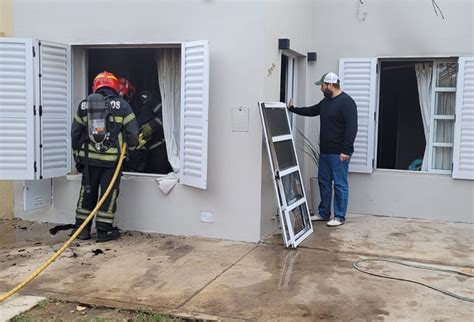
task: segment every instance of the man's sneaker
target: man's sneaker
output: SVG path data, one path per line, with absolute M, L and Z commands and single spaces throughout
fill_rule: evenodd
M 321 216 L 317 214 L 314 214 L 310 216 L 311 221 L 327 221 L 330 219 L 325 219 L 321 217 Z
M 105 242 L 118 239 L 119 237 L 120 239 L 120 233 L 119 229 L 114 227 L 112 230 L 105 231 L 99 230 L 97 231 L 96 242 Z
M 331 220 L 327 223 L 327 226 L 332 227 L 334 227 L 339 226 L 344 224 L 344 221 L 339 218 L 335 218 Z

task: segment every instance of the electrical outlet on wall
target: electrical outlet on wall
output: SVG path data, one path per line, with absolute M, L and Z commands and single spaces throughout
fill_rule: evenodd
M 214 221 L 214 213 L 210 211 L 201 211 L 200 215 L 201 219 L 201 222 L 209 223 L 213 223 Z

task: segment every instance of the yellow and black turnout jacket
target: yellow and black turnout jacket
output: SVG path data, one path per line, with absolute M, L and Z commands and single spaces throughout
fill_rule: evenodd
M 119 150 L 125 139 L 129 149 L 134 149 L 138 142 L 138 137 L 139 127 L 132 109 L 128 103 L 119 96 L 107 91 L 98 92 L 107 97 L 114 107 L 108 121 L 108 127 L 111 133 L 111 137 L 114 143 L 107 151 L 103 152 L 97 151 L 94 146 L 88 138 L 88 117 L 86 99 L 80 102 L 74 118 L 71 130 L 72 146 L 75 155 L 79 156 L 80 163 L 85 164 L 85 159 L 86 152 L 85 150 L 87 147 L 88 163 L 90 165 L 105 167 L 114 167 L 120 154 Z

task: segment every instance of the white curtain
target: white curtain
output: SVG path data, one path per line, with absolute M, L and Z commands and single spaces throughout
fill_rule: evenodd
M 157 49 L 155 53 L 155 59 L 157 64 L 159 85 L 161 94 L 163 115 L 163 125 L 165 140 L 167 148 L 168 159 L 175 173 L 178 173 L 180 169 L 179 149 L 180 139 L 180 107 L 181 93 L 180 82 L 181 74 L 181 54 L 180 49 L 168 48 L 166 49 Z
M 429 141 L 430 135 L 430 119 L 431 115 L 430 111 L 431 105 L 432 74 L 432 68 L 433 68 L 431 63 L 421 63 L 419 64 L 415 64 L 415 68 L 417 79 L 420 106 L 424 129 L 426 143 L 421 171 L 427 171 L 428 169 Z

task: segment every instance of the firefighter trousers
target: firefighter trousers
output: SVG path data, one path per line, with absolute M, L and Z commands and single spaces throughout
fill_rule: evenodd
M 112 179 L 115 169 L 114 167 L 101 167 L 89 165 L 89 176 L 90 192 L 86 192 L 85 185 L 84 172 L 83 174 L 81 188 L 76 210 L 76 223 L 80 223 L 84 221 L 97 204 L 99 197 L 102 197 Z M 119 193 L 119 189 L 121 173 L 120 173 L 110 193 L 98 211 L 96 217 L 96 226 L 97 230 L 107 231 L 112 229 L 114 217 L 116 210 L 116 203 Z

